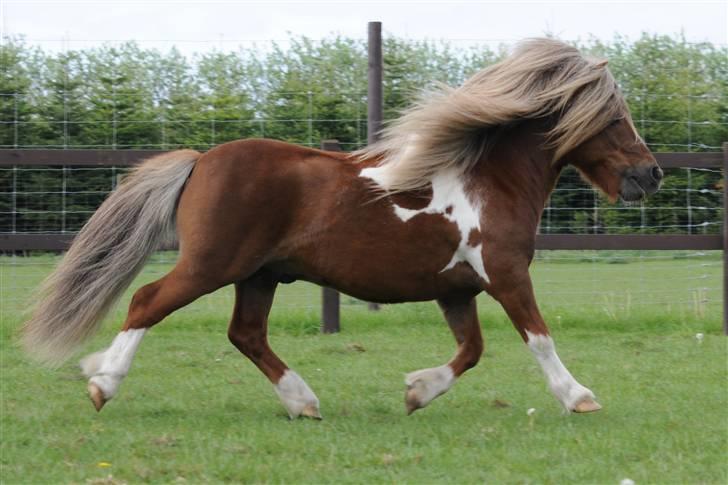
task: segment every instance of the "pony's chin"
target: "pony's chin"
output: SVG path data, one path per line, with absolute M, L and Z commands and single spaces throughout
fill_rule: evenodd
M 643 195 L 645 194 L 634 196 L 633 195 L 625 196 L 624 194 L 620 193 L 618 197 L 621 202 L 628 203 L 634 203 L 639 202 L 647 198 Z
M 619 197 L 622 201 L 627 202 L 637 202 L 645 199 L 647 194 L 645 190 L 634 178 L 630 177 L 623 180 L 621 189 L 619 193 Z

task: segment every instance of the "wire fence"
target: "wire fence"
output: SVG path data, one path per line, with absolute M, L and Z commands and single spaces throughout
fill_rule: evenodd
M 344 151 L 358 148 L 366 144 L 366 90 L 317 86 L 313 89 L 250 90 L 222 108 L 206 89 L 189 95 L 177 110 L 167 87 L 141 92 L 124 88 L 129 83 L 112 72 L 104 89 L 90 88 L 67 71 L 51 87 L 0 93 L 0 148 L 119 149 L 172 149 L 186 147 L 204 150 L 228 140 L 252 136 L 277 138 L 317 148 L 322 138 L 339 138 Z M 721 297 L 721 258 L 717 251 L 539 251 L 532 270 L 538 298 L 546 312 L 590 311 L 603 313 L 616 319 L 638 308 L 658 313 L 680 313 L 687 319 L 719 321 Z M 540 232 L 546 234 L 717 234 L 722 231 L 723 203 L 723 175 L 718 169 L 669 169 L 662 191 L 645 203 L 611 205 L 573 170 L 565 171 L 543 213 Z M 129 169 L 122 167 L 47 166 L 0 166 L 0 237 L 5 234 L 74 234 Z M 635 124 L 650 148 L 656 151 L 718 151 L 722 148 L 715 133 L 728 133 L 728 118 L 714 115 L 713 106 L 728 103 L 726 90 L 709 89 L 691 81 L 671 92 L 651 92 L 648 83 L 638 85 L 631 81 L 622 87 L 633 111 Z M 30 292 L 58 261 L 57 254 L 15 253 L 0 257 L 0 302 L 13 315 L 26 308 Z M 309 323 L 320 309 L 320 292 L 308 284 L 295 284 L 282 289 L 275 311 L 298 311 L 310 314 Z M 232 307 L 232 293 L 224 289 L 195 303 L 186 311 L 211 313 Z M 667 74 L 676 77 L 708 68 L 688 63 L 681 67 L 640 68 L 637 78 L 658 79 Z M 176 253 L 158 253 L 134 286 L 161 276 L 174 262 Z M 413 85 L 402 86 L 390 80 L 385 87 L 385 101 L 396 102 L 411 98 Z M 366 308 L 362 302 L 343 297 L 344 312 Z M 388 120 L 394 118 L 396 109 L 384 110 Z M 665 110 L 655 101 L 670 101 Z M 728 75 L 728 70 L 719 66 L 716 72 Z M 485 309 L 495 304 L 484 299 Z
M 542 234 L 620 234 L 627 233 L 650 234 L 718 234 L 722 226 L 722 175 L 721 170 L 687 168 L 683 169 L 667 169 L 666 185 L 653 199 L 636 204 L 612 204 L 585 182 L 575 170 L 566 170 L 544 210 L 540 229 Z M 77 232 L 127 171 L 128 167 L 0 166 L 0 234 L 65 234 Z

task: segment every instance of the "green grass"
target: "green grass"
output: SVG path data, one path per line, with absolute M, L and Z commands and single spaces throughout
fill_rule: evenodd
M 500 309 L 484 297 L 480 305 L 486 344 L 484 359 L 446 394 L 410 417 L 404 416 L 403 373 L 444 363 L 454 352 L 454 342 L 433 303 L 388 306 L 372 314 L 360 303 L 343 296 L 343 333 L 336 335 L 318 335 L 318 288 L 303 283 L 282 287 L 272 317 L 271 342 L 275 351 L 305 378 L 320 398 L 324 421 L 288 420 L 271 387 L 261 374 L 226 341 L 225 330 L 232 304 L 231 290 L 207 297 L 155 327 L 145 339 L 118 396 L 98 415 L 85 395 L 85 384 L 73 363 L 51 372 L 29 362 L 12 343 L 29 290 L 48 270 L 53 257 L 0 258 L 1 390 L 0 482 L 5 483 L 207 482 L 616 483 L 627 477 L 639 483 L 726 483 L 728 440 L 726 341 L 720 334 L 720 255 L 650 259 L 650 253 L 611 255 L 603 253 L 550 254 L 533 266 L 537 292 L 563 361 L 581 382 L 594 390 L 605 409 L 596 414 L 565 416 L 547 389 L 538 366 Z M 106 346 L 116 333 L 124 311 L 118 310 L 84 352 Z M 160 260 L 148 266 L 134 286 L 159 277 L 170 265 Z M 707 334 L 701 344 L 694 337 L 698 331 Z

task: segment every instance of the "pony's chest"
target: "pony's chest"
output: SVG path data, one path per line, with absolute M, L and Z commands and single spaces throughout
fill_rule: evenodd
M 399 223 L 419 230 L 423 235 L 435 233 L 445 222 L 450 234 L 454 225 L 455 231 L 454 238 L 447 238 L 452 242 L 439 250 L 449 251 L 447 264 L 438 270 L 442 273 L 451 270 L 461 263 L 469 265 L 475 273 L 488 284 L 489 278 L 484 268 L 482 248 L 481 216 L 484 202 L 470 195 L 459 173 L 453 170 L 447 171 L 443 170 L 434 175 L 431 181 L 431 196 L 425 205 L 420 198 L 418 208 L 410 208 L 411 204 L 403 203 L 403 195 L 388 197 L 391 211 Z M 369 178 L 380 184 L 382 167 L 363 169 L 360 176 Z

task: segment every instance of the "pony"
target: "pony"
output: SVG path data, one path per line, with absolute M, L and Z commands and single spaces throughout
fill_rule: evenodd
M 463 373 L 477 364 L 484 350 L 475 297 L 484 291 L 499 302 L 542 368 L 551 391 L 566 411 L 582 413 L 601 409 L 592 391 L 578 382 L 562 363 L 536 302 L 529 273 L 541 213 L 562 169 L 570 164 L 611 200 L 637 201 L 658 190 L 663 173 L 633 125 L 627 105 L 604 60 L 587 57 L 573 47 L 553 38 L 523 40 L 505 59 L 480 71 L 458 88 L 440 86 L 427 92 L 383 132 L 380 141 L 355 153 L 329 152 L 266 139 L 245 139 L 222 144 L 204 153 L 186 149 L 159 155 L 140 164 L 102 204 L 75 238 L 58 267 L 44 282 L 31 315 L 22 330 L 21 341 L 30 354 L 46 364 L 59 365 L 98 328 L 104 316 L 137 275 L 149 255 L 164 244 L 179 241 L 179 259 L 168 275 L 135 291 L 122 328 L 109 347 L 80 361 L 90 397 L 97 411 L 116 395 L 146 332 L 165 317 L 203 295 L 234 283 L 236 299 L 228 331 L 230 342 L 268 377 L 290 417 L 321 418 L 319 399 L 303 379 L 274 353 L 267 341 L 268 316 L 277 284 L 303 280 L 325 285 L 362 300 L 384 303 L 437 300 L 458 346 L 449 363 L 406 374 L 405 406 L 408 414 L 427 405 L 450 388 Z

